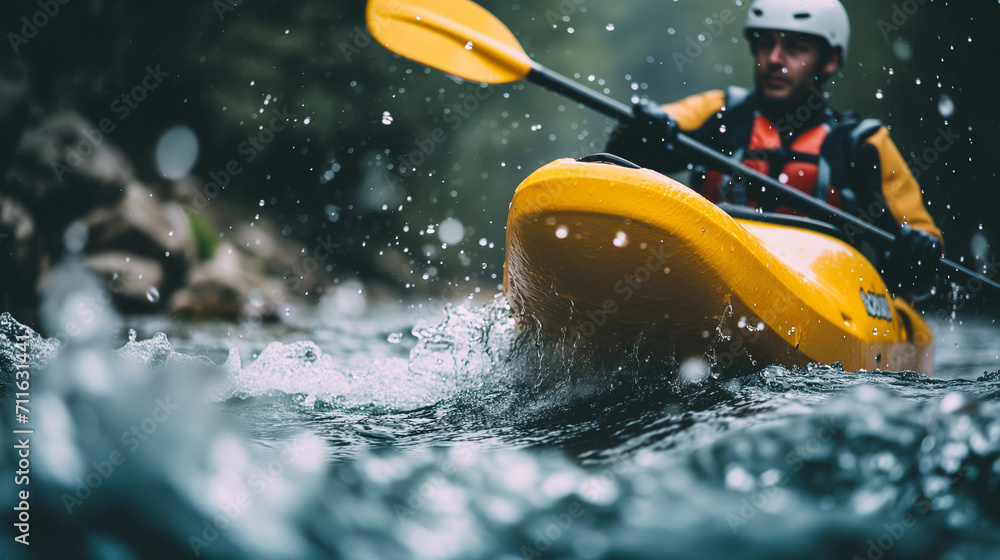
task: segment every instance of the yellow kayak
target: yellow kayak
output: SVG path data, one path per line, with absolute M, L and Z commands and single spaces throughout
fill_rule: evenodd
M 873 264 L 832 229 L 812 220 L 734 209 L 724 210 L 678 182 L 653 171 L 610 164 L 560 159 L 532 173 L 516 190 L 508 215 L 504 290 L 513 311 L 523 325 L 576 346 L 584 343 L 613 344 L 652 344 L 681 359 L 703 356 L 719 370 L 776 364 L 788 367 L 817 363 L 842 363 L 845 370 L 911 370 L 931 375 L 933 366 L 933 333 L 921 316 L 905 301 L 890 294 Z

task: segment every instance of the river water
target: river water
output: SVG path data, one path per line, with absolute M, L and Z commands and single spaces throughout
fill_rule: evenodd
M 2 478 L 9 490 L 18 470 L 15 429 L 30 428 L 30 484 L 15 487 L 30 492 L 30 547 L 12 541 L 23 529 L 7 523 L 0 553 L 11 558 L 497 558 L 948 558 L 996 558 L 1000 553 L 1000 333 L 994 319 L 967 314 L 935 322 L 937 361 L 933 379 L 906 372 L 844 372 L 834 364 L 791 370 L 771 365 L 730 379 L 680 377 L 673 368 L 623 353 L 585 356 L 556 351 L 530 333 L 516 331 L 502 296 L 450 304 L 435 302 L 371 303 L 349 288 L 338 296 L 295 319 L 302 329 L 215 323 L 181 323 L 155 317 L 120 317 L 100 305 L 61 342 L 43 338 L 8 314 L 0 316 L 0 364 L 4 377 Z M 68 270 L 66 288 L 54 287 L 41 313 L 51 333 L 73 322 L 72 305 L 89 290 Z M 13 372 L 21 360 L 30 372 L 30 421 L 15 422 Z M 22 359 L 14 342 L 25 340 L 31 357 Z

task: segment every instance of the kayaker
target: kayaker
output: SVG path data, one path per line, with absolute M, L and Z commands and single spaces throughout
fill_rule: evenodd
M 847 12 L 838 0 L 755 0 L 750 7 L 744 30 L 755 62 L 753 92 L 740 87 L 709 91 L 662 106 L 647 100 L 634 105 L 638 124 L 620 126 L 607 150 L 642 165 L 666 173 L 676 172 L 690 163 L 682 154 L 664 149 L 677 129 L 711 147 L 743 161 L 746 166 L 850 212 L 897 235 L 895 247 L 881 259 L 880 266 L 887 284 L 897 292 L 920 298 L 933 288 L 943 244 L 942 234 L 925 207 L 919 185 L 882 123 L 874 119 L 862 119 L 852 113 L 840 114 L 828 106 L 823 93 L 825 82 L 847 59 L 850 27 Z M 754 205 L 747 197 L 746 186 L 728 175 L 695 162 L 690 186 L 714 202 Z M 763 208 L 767 210 L 790 211 L 784 208 Z

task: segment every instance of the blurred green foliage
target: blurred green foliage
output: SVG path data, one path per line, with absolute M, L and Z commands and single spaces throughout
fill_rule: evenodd
M 381 276 L 403 285 L 436 275 L 494 285 L 501 281 L 506 210 L 514 187 L 535 168 L 555 158 L 600 151 L 612 121 L 529 84 L 482 86 L 462 82 L 399 57 L 377 46 L 364 29 L 363 2 L 177 0 L 171 3 L 73 1 L 21 51 L 32 71 L 37 101 L 43 113 L 60 109 L 78 110 L 95 122 L 112 115 L 111 104 L 141 79 L 147 65 L 159 65 L 172 76 L 124 120 L 110 138 L 129 154 L 144 180 L 169 188 L 156 172 L 152 151 L 161 132 L 181 122 L 193 127 L 202 145 L 195 173 L 202 183 L 236 159 L 242 171 L 212 203 L 212 211 L 234 223 L 266 215 L 286 233 L 307 240 L 332 233 L 343 252 L 333 274 Z M 998 3 L 880 2 L 845 1 L 854 27 L 849 61 L 829 86 L 831 106 L 884 119 L 904 156 L 909 160 L 931 148 L 940 128 L 952 127 L 963 139 L 936 157 L 920 177 L 932 213 L 944 229 L 951 258 L 969 257 L 971 238 L 981 230 L 995 244 L 999 234 L 993 216 L 1000 207 L 995 156 L 998 110 L 991 85 L 998 45 L 992 24 L 1000 19 Z M 750 59 L 741 31 L 747 0 L 655 1 L 546 0 L 521 4 L 484 0 L 483 4 L 510 27 L 532 57 L 551 68 L 625 101 L 646 97 L 665 102 L 708 89 L 751 84 Z M 295 115 L 293 123 L 249 159 L 239 146 L 267 126 L 274 108 Z M 463 242 L 446 245 L 428 228 L 452 216 L 467 228 Z M 954 104 L 954 114 L 940 111 L 945 95 Z M 38 6 L 26 1 L 17 8 L 29 16 Z M 736 17 L 734 23 L 718 25 L 726 10 Z M 401 160 L 416 171 L 400 173 Z M 678 66 L 677 53 L 691 61 Z

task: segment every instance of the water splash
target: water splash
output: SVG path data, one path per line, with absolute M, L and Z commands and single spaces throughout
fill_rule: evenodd
M 483 558 L 539 554 L 586 558 L 658 557 L 667 549 L 676 558 L 724 557 L 736 548 L 754 557 L 865 557 L 870 542 L 891 544 L 892 552 L 908 557 L 959 555 L 986 558 L 1000 549 L 1000 515 L 995 498 L 1000 454 L 1000 374 L 976 380 L 935 381 L 912 373 L 845 372 L 835 365 L 790 369 L 773 366 L 732 379 L 704 378 L 696 385 L 672 382 L 670 366 L 646 360 L 632 344 L 621 356 L 586 354 L 583 349 L 516 330 L 504 299 L 446 307 L 444 317 L 421 321 L 398 344 L 385 340 L 398 326 L 370 328 L 356 317 L 343 318 L 373 341 L 372 348 L 343 352 L 329 342 L 352 345 L 358 341 L 337 336 L 292 342 L 273 342 L 246 364 L 234 348 L 220 367 L 203 357 L 176 351 L 166 335 L 133 336 L 115 353 L 92 339 L 45 340 L 6 315 L 0 315 L 0 365 L 9 379 L 12 335 L 31 332 L 33 367 L 38 367 L 39 454 L 32 470 L 32 511 L 60 528 L 57 539 L 37 524 L 40 555 L 90 558 L 220 556 L 242 558 L 376 557 L 381 558 Z M 0 464 L 1 476 L 13 476 L 10 451 Z M 101 384 L 83 373 L 101 370 L 107 379 Z

